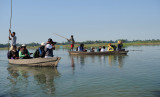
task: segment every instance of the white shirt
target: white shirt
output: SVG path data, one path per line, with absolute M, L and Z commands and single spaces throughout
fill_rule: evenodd
M 16 41 L 17 37 L 15 36 L 13 37 L 12 38 L 12 45 L 16 45 Z
M 102 47 L 100 52 L 104 52 L 107 51 L 103 48 Z

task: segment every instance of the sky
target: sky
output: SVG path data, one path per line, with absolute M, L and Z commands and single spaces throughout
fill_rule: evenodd
M 160 0 L 12 0 L 12 25 L 11 30 L 16 32 L 17 39 L 17 43 L 24 43 L 39 42 L 37 43 L 46 42 L 50 38 L 57 42 L 64 42 L 67 40 L 53 34 L 56 33 L 69 39 L 71 35 L 74 35 L 75 41 L 98 40 L 112 40 L 123 39 L 134 40 L 141 39 L 139 40 L 152 39 L 160 39 Z M 0 43 L 8 43 L 8 36 L 9 32 L 8 31 L 10 26 L 11 6 L 11 0 L 0 0 Z

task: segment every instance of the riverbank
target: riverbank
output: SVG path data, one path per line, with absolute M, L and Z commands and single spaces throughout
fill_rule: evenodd
M 160 42 L 134 42 L 130 43 L 123 43 L 123 47 L 132 46 L 139 46 L 152 45 L 160 45 Z M 85 48 L 89 48 L 94 47 L 96 48 L 100 46 L 106 46 L 109 44 L 107 43 L 97 43 L 93 44 L 85 44 Z M 69 43 L 68 45 L 56 45 L 57 50 L 59 48 L 65 49 L 69 49 L 70 47 Z M 27 46 L 28 49 L 36 49 L 40 46 Z M 6 50 L 9 48 L 0 48 L 0 50 Z M 75 44 L 75 48 L 77 48 L 79 45 L 80 44 Z M 112 43 L 112 45 L 116 45 L 117 47 L 117 43 Z

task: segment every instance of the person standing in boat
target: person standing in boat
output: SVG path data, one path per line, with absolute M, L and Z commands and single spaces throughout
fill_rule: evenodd
M 45 58 L 49 58 L 55 56 L 53 54 L 53 50 L 55 50 L 55 46 L 56 42 L 53 42 L 51 38 L 49 38 L 47 44 L 46 42 L 45 50 L 46 54 L 45 52 Z
M 16 46 L 16 42 L 17 38 L 15 35 L 17 33 L 13 32 L 11 34 L 11 30 L 9 28 L 9 32 L 11 36 L 11 38 L 9 35 L 9 40 L 12 40 L 12 42 L 11 46 Z
M 118 51 L 121 51 L 123 46 L 122 41 L 119 40 L 118 43 Z
M 66 40 L 71 41 L 71 50 L 73 51 L 74 46 L 75 42 L 74 37 L 73 39 L 73 35 L 71 35 L 71 38 Z
M 21 51 L 20 49 L 19 54 L 20 59 L 27 59 L 32 58 L 30 56 L 30 52 L 27 50 L 26 45 L 23 44 L 21 47 Z

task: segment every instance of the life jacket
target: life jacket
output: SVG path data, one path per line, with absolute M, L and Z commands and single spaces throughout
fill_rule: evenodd
M 110 47 L 109 51 L 114 51 L 114 48 L 112 47 Z

